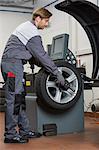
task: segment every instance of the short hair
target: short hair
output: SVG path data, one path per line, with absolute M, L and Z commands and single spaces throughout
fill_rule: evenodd
M 45 8 L 42 8 L 38 9 L 34 12 L 33 13 L 32 20 L 36 20 L 34 19 L 39 16 L 42 18 L 40 19 L 46 18 L 50 18 L 52 15 L 52 13 L 46 9 Z

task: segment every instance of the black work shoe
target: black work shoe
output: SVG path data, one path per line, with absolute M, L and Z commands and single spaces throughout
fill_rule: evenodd
M 4 143 L 27 143 L 29 141 L 28 138 L 19 137 L 15 137 L 11 139 L 6 138 L 4 139 Z
M 24 137 L 31 138 L 38 138 L 42 136 L 42 134 L 38 132 L 35 132 L 29 131 L 28 134 L 22 136 L 24 139 Z

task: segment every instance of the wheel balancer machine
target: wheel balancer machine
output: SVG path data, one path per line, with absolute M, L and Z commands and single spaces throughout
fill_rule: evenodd
M 69 37 L 67 34 L 63 34 L 53 37 L 53 39 L 51 49 L 50 56 L 54 61 L 56 64 L 58 68 L 62 73 L 66 81 L 66 87 L 65 89 L 57 87 L 55 83 L 55 79 L 52 75 L 47 73 L 44 69 L 41 69 L 36 75 L 32 74 L 26 75 L 26 80 L 27 86 L 26 84 L 27 93 L 26 97 L 27 113 L 28 116 L 30 121 L 31 129 L 35 131 L 40 132 L 45 135 L 48 135 L 70 133 L 79 132 L 84 130 L 84 113 L 83 90 L 83 83 L 79 73 L 78 72 L 75 66 L 76 66 L 76 60 L 74 56 L 70 50 L 68 48 L 68 41 Z M 85 30 L 88 36 L 91 43 L 93 53 L 93 57 L 96 58 L 96 62 L 93 63 L 93 72 L 92 77 L 95 78 L 98 72 L 97 67 L 99 67 L 98 54 L 98 44 L 96 38 L 98 38 L 98 33 L 96 33 L 96 29 L 99 32 L 98 28 L 99 26 L 97 26 L 98 22 L 96 17 L 99 17 L 98 9 L 99 9 L 98 7 L 91 3 L 87 1 L 77 0 L 66 0 L 56 5 L 55 7 L 60 10 L 68 13 L 75 17 L 81 24 Z M 36 88 L 34 85 L 34 75 L 35 76 Z M 90 10 L 90 18 L 88 12 L 87 14 L 87 10 Z M 36 95 L 32 92 L 36 89 Z M 95 23 L 93 25 L 94 19 Z

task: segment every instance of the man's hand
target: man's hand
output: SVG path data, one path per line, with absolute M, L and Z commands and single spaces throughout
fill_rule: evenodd
M 58 73 L 56 75 L 57 81 L 56 79 L 56 84 L 58 84 L 60 86 L 64 86 L 65 84 L 65 80 L 61 72 L 59 70 Z

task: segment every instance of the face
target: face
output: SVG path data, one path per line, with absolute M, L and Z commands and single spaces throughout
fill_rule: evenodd
M 38 17 L 36 21 L 36 24 L 38 29 L 42 29 L 42 30 L 48 26 L 49 22 L 49 18 L 43 18 L 43 19 L 39 17 Z

